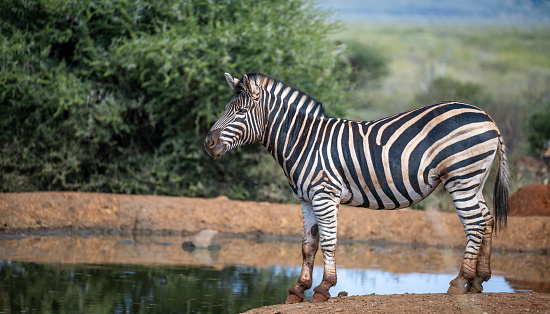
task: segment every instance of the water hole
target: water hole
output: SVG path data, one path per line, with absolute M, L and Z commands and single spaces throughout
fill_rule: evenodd
M 266 305 L 284 302 L 288 288 L 294 285 L 300 272 L 301 252 L 299 241 L 261 241 L 254 239 L 221 237 L 221 249 L 210 251 L 199 248 L 189 253 L 181 248 L 184 238 L 176 236 L 57 235 L 53 236 L 30 236 L 0 241 L 0 313 L 27 312 L 54 312 L 87 313 L 93 312 L 126 313 L 144 312 L 151 313 L 183 312 L 194 313 L 235 313 Z M 463 250 L 457 249 L 388 244 L 347 243 L 339 243 L 337 251 L 338 284 L 330 290 L 333 296 L 344 290 L 350 295 L 416 293 L 445 293 L 450 280 L 455 277 L 460 265 Z M 494 252 L 492 260 L 493 277 L 484 286 L 484 292 L 550 292 L 550 256 L 543 254 L 512 252 Z M 313 276 L 314 286 L 322 279 L 322 255 L 318 254 Z M 305 298 L 311 298 L 312 292 L 308 291 Z

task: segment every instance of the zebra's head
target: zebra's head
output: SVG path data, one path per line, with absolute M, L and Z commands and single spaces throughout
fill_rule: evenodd
M 235 78 L 226 72 L 225 77 L 234 94 L 233 98 L 229 101 L 222 116 L 212 127 L 205 140 L 204 146 L 209 155 L 213 157 L 221 157 L 228 151 L 236 147 L 253 143 L 260 140 L 264 129 L 262 126 L 264 122 L 263 109 L 260 105 L 260 87 L 251 75 L 251 79 L 245 74 L 241 80 Z

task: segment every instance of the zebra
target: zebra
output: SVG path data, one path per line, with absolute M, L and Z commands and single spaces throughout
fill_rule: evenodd
M 395 209 L 408 207 L 424 200 L 441 182 L 451 195 L 466 234 L 466 248 L 458 275 L 451 282 L 447 292 L 453 294 L 478 293 L 483 290 L 482 283 L 491 277 L 490 261 L 492 232 L 506 227 L 510 189 L 506 150 L 498 127 L 489 115 L 475 106 L 457 102 L 442 102 L 373 121 L 354 121 L 327 116 L 321 103 L 297 89 L 281 81 L 261 73 L 247 73 L 239 80 L 225 72 L 225 77 L 235 96 L 227 103 L 223 114 L 207 134 L 204 145 L 209 155 L 217 159 L 238 146 L 260 142 L 282 168 L 294 195 L 302 204 L 303 226 L 302 251 L 303 259 L 301 272 L 297 284 L 288 290 L 287 304 L 304 301 L 304 291 L 311 288 L 314 259 L 320 244 L 324 262 L 323 280 L 314 290 L 311 302 L 323 302 L 330 298 L 329 289 L 337 283 L 335 260 L 338 212 L 340 204 L 376 209 Z M 495 157 L 497 161 L 494 195 L 494 220 L 487 206 L 482 191 Z

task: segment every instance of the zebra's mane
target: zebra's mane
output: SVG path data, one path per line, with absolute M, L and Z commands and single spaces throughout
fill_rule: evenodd
M 305 114 L 309 104 L 313 101 L 313 108 L 309 111 L 309 115 L 312 115 L 313 112 L 318 112 L 318 117 L 327 117 L 326 113 L 322 103 L 316 100 L 302 91 L 284 82 L 264 74 L 260 73 L 248 73 L 247 76 L 250 80 L 258 85 L 261 89 L 266 90 L 270 84 L 274 87 L 278 85 L 278 84 L 282 84 L 280 90 L 284 90 L 290 86 L 290 92 L 287 94 L 290 95 L 297 91 L 299 92 L 298 96 L 292 105 L 296 110 Z M 305 95 L 307 97 L 306 101 L 298 108 L 298 100 Z M 245 87 L 241 84 L 239 84 L 244 90 Z

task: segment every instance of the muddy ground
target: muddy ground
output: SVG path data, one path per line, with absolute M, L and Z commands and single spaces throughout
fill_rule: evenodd
M 154 234 L 158 235 L 191 234 L 204 229 L 212 229 L 227 234 L 242 234 L 252 237 L 299 238 L 301 234 L 301 210 L 299 205 L 262 203 L 233 201 L 225 197 L 206 199 L 176 197 L 121 195 L 93 193 L 51 192 L 39 193 L 0 194 L 0 237 L 7 238 L 20 236 L 67 233 Z M 330 299 L 327 303 L 314 305 L 307 302 L 296 305 L 277 305 L 254 310 L 254 313 L 276 313 L 297 312 L 301 313 L 336 312 L 412 312 L 516 313 L 528 311 L 546 313 L 550 312 L 550 294 L 540 293 L 521 293 L 514 294 L 488 293 L 474 296 L 450 296 L 439 294 L 337 297 Z M 338 236 L 341 241 L 349 240 L 370 242 L 409 243 L 414 245 L 460 247 L 465 245 L 464 232 L 456 213 L 443 213 L 436 210 L 418 211 L 414 210 L 376 211 L 342 206 L 339 213 Z M 508 220 L 508 231 L 494 238 L 493 247 L 496 251 L 530 251 L 546 254 L 550 251 L 550 215 L 550 186 L 536 186 L 524 190 L 521 195 L 514 195 L 511 200 L 512 207 L 512 215 Z M 521 200 L 537 201 L 534 207 Z M 331 291 L 334 296 L 339 291 Z

